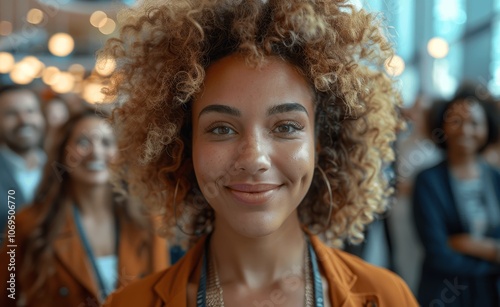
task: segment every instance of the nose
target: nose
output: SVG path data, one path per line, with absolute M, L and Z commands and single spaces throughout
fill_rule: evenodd
M 271 166 L 271 160 L 268 153 L 269 149 L 269 144 L 267 144 L 263 137 L 254 136 L 250 136 L 242 142 L 237 151 L 237 156 L 234 167 L 238 171 L 245 172 L 252 175 L 267 171 Z
M 99 140 L 92 140 L 90 143 L 87 154 L 89 158 L 99 158 L 104 156 L 105 154 L 104 146 L 103 146 Z
M 17 114 L 17 119 L 20 125 L 23 125 L 28 123 L 29 121 L 30 123 L 30 114 L 27 113 L 29 112 L 23 111 L 22 111 Z
M 467 121 L 466 121 L 462 123 L 460 127 L 460 134 L 464 136 L 471 136 L 474 132 L 474 128 L 473 124 Z

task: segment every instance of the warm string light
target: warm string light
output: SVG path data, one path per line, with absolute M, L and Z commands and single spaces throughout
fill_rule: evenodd
M 49 50 L 52 54 L 56 56 L 63 57 L 68 55 L 73 51 L 74 47 L 74 40 L 71 35 L 70 35 L 66 33 L 57 33 L 53 35 L 52 35 L 50 39 L 49 38 L 48 46 Z
M 7 52 L 0 52 L 0 73 L 8 73 L 13 69 L 15 62 L 14 56 L 11 54 Z
M 405 63 L 403 59 L 399 56 L 398 55 L 394 55 L 394 56 L 388 59 L 384 62 L 384 67 L 387 73 L 391 76 L 397 76 L 401 75 L 404 71 L 405 67 Z
M 34 8 L 30 10 L 29 10 L 27 14 L 26 20 L 30 23 L 36 25 L 40 24 L 43 20 L 44 16 L 44 14 L 40 9 Z
M 437 37 L 430 39 L 427 45 L 427 49 L 429 54 L 434 58 L 438 59 L 446 57 L 449 51 L 449 45 L 447 41 L 442 38 L 438 37 Z

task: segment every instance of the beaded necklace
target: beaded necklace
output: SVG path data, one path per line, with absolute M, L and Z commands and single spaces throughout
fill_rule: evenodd
M 223 292 L 220 282 L 215 260 L 210 256 L 208 247 L 210 238 L 207 238 L 203 259 L 202 268 L 197 296 L 197 307 L 224 307 Z M 313 248 L 309 241 L 306 239 L 306 246 L 304 254 L 305 297 L 305 307 L 323 307 L 324 305 L 322 283 L 316 256 Z

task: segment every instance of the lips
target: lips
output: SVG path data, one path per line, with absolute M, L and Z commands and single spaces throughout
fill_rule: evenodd
M 103 161 L 90 161 L 86 163 L 84 165 L 87 170 L 94 171 L 101 171 L 106 170 L 107 166 L 105 162 Z
M 20 137 L 29 137 L 36 133 L 36 129 L 32 126 L 21 126 L 14 130 L 14 132 L 15 134 Z
M 276 184 L 231 184 L 226 186 L 226 187 L 234 198 L 240 202 L 247 204 L 254 205 L 260 205 L 265 203 L 272 199 L 282 185 Z

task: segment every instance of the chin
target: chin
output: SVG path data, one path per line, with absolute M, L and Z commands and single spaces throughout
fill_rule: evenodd
M 233 218 L 227 222 L 234 232 L 241 236 L 249 238 L 259 238 L 267 236 L 272 234 L 280 229 L 284 224 L 286 219 L 274 214 L 264 213 L 258 212 L 260 213 L 255 213 L 247 214 L 238 218 Z

